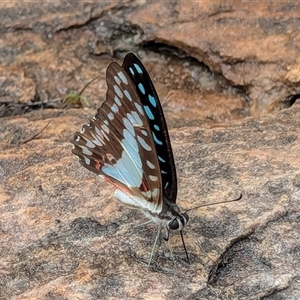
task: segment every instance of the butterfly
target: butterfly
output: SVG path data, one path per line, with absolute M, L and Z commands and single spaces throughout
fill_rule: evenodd
M 148 73 L 140 60 L 133 53 L 129 53 L 125 56 L 122 66 L 113 61 L 108 67 L 106 73 L 107 90 L 106 99 L 88 124 L 83 126 L 81 132 L 76 132 L 72 142 L 73 146 L 72 153 L 79 157 L 80 164 L 89 170 L 103 177 L 116 188 L 114 195 L 117 200 L 130 207 L 141 211 L 152 221 L 159 225 L 157 234 L 148 264 L 150 266 L 157 241 L 164 226 L 167 233 L 165 240 L 169 239 L 170 230 L 176 230 L 180 232 L 187 261 L 190 261 L 184 241 L 182 231 L 189 219 L 187 213 L 181 213 L 176 203 L 177 191 L 177 180 L 175 164 L 166 122 L 158 95 Z

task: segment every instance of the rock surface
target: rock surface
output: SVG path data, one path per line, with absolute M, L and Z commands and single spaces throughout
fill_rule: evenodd
M 39 5 L 33 2 L 0 2 L 1 29 L 0 50 L 0 114 L 7 117 L 0 119 L 0 299 L 24 300 L 29 299 L 286 299 L 300 299 L 299 271 L 300 257 L 300 212 L 299 207 L 300 185 L 299 141 L 300 133 L 300 104 L 296 101 L 299 93 L 299 22 L 300 4 L 292 2 L 272 3 L 203 2 L 165 1 L 150 3 L 145 1 L 81 2 L 49 2 Z M 153 271 L 146 266 L 156 231 L 154 224 L 132 229 L 147 220 L 139 213 L 122 206 L 113 199 L 113 188 L 82 167 L 71 153 L 69 140 L 94 113 L 104 99 L 106 90 L 105 71 L 114 54 L 118 62 L 127 51 L 137 52 L 145 64 L 161 97 L 169 126 L 178 174 L 179 188 L 178 203 L 183 211 L 203 204 L 209 204 L 243 195 L 241 201 L 195 209 L 189 212 L 190 220 L 185 231 L 185 240 L 190 257 L 190 265 L 185 262 L 180 236 L 172 235 L 171 242 L 175 258 L 173 263 L 167 245 L 163 240 L 155 254 Z M 63 109 L 59 107 L 61 100 L 68 92 L 79 89 L 91 79 L 100 75 L 99 79 L 86 89 L 85 93 L 92 107 L 83 109 Z M 51 121 L 41 134 L 31 139 Z

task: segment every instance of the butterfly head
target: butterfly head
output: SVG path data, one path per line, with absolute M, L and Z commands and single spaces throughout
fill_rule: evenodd
M 168 197 L 164 196 L 163 201 L 164 206 L 162 212 L 162 213 L 167 219 L 166 225 L 168 230 L 172 230 L 176 231 L 177 230 L 182 231 L 182 230 L 188 222 L 189 218 L 186 212 L 182 213 L 176 203 L 172 201 L 170 201 Z
M 175 218 L 168 222 L 167 227 L 172 230 L 177 230 L 181 231 L 187 223 L 189 219 L 188 215 L 185 213 L 179 213 Z

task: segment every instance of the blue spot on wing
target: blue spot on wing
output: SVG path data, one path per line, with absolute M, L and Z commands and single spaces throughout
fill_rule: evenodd
M 145 89 L 142 83 L 140 83 L 139 82 L 138 87 L 141 92 L 141 93 L 145 95 Z
M 133 68 L 129 67 L 130 72 L 133 76 L 134 75 L 134 71 Z
M 159 156 L 158 155 L 158 160 L 164 163 L 166 162 L 164 159 Z
M 125 140 L 123 140 L 122 143 L 132 160 L 141 171 L 142 169 L 142 162 L 138 152 L 134 148 L 134 146 L 127 141 Z
M 114 76 L 115 83 L 116 82 L 119 86 L 121 83 L 120 77 L 119 79 L 117 76 L 116 76 Z
M 112 166 L 108 165 L 104 165 L 102 168 L 102 172 L 106 175 L 115 179 L 118 181 L 123 183 L 126 184 L 126 183 L 121 173 L 117 172 L 119 171 L 117 170 Z
M 153 127 L 158 131 L 160 131 L 160 127 L 158 125 L 154 124 Z
M 119 87 L 116 85 L 114 85 L 114 90 L 117 95 L 121 98 L 123 97 L 123 94 Z
M 129 155 L 124 151 L 123 150 L 122 156 L 118 161 L 116 164 L 112 165 L 105 164 L 102 168 L 102 172 L 108 176 L 112 177 L 128 186 L 137 187 L 139 187 L 141 183 L 142 174 L 142 169 L 140 169 L 141 172 L 139 172 Z M 127 175 L 130 174 L 130 176 Z
M 144 106 L 144 109 L 149 119 L 154 120 L 154 116 L 151 111 L 149 107 L 148 106 Z
M 155 98 L 153 96 L 149 95 L 148 96 L 149 101 L 155 108 L 157 104 Z
M 123 72 L 118 72 L 118 75 L 120 79 L 121 79 L 123 83 L 127 85 L 128 83 L 128 82 Z
M 124 93 L 128 100 L 131 101 L 132 101 L 132 97 L 131 96 L 127 90 L 124 90 Z
M 138 66 L 135 62 L 134 65 L 134 66 L 137 71 L 139 74 L 143 74 L 143 72 L 139 65 Z
M 127 118 L 123 118 L 123 121 L 126 128 L 130 133 L 133 137 L 135 134 L 134 128 L 132 124 Z
M 164 144 L 159 140 L 158 140 L 156 136 L 152 131 L 153 140 L 154 140 L 156 144 L 160 145 Z
M 138 147 L 136 139 L 133 137 L 127 129 L 125 129 L 123 130 L 124 140 L 123 138 L 122 143 L 127 151 L 130 153 L 134 152 L 138 153 Z M 128 149 L 125 147 L 129 144 L 130 144 L 132 148 L 133 149 Z
M 138 148 L 137 141 L 126 128 L 123 131 L 124 138 L 122 141 L 122 146 L 120 145 L 123 149 L 122 155 L 117 162 L 111 165 L 106 163 L 102 168 L 102 172 L 106 175 L 111 177 L 119 181 L 128 186 L 135 187 L 139 187 L 141 183 L 143 170 L 142 169 L 142 163 Z

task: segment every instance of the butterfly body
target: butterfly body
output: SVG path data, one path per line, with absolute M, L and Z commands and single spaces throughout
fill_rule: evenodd
M 181 212 L 176 203 L 177 191 L 177 182 L 175 165 L 166 123 L 160 102 L 152 82 L 145 68 L 139 59 L 134 54 L 130 53 L 125 56 L 122 66 L 114 62 L 110 64 L 107 70 L 106 79 L 108 88 L 105 100 L 89 124 L 83 126 L 81 132 L 77 132 L 71 142 L 74 146 L 72 152 L 79 157 L 80 163 L 85 167 L 95 173 L 103 176 L 105 180 L 115 186 L 114 196 L 122 203 L 132 208 L 138 209 L 154 222 L 166 228 L 168 233 L 170 229 L 179 230 L 182 237 L 182 230 L 188 220 L 187 214 Z

